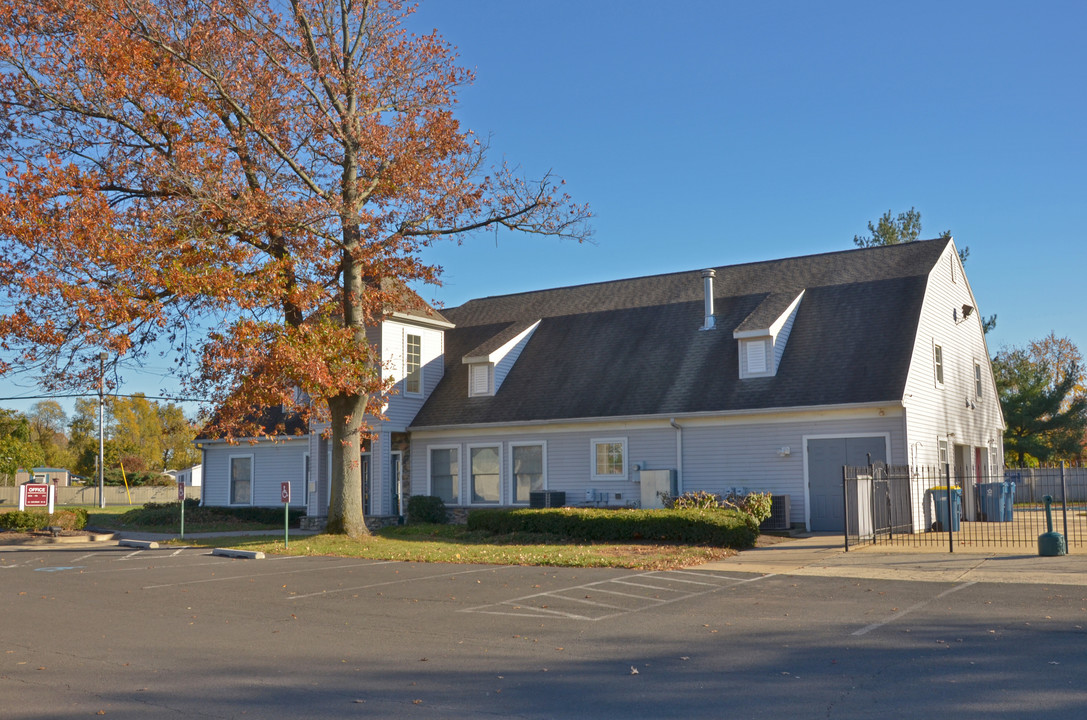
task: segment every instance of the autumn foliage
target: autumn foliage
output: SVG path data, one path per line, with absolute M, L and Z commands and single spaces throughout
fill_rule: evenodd
M 190 392 L 215 399 L 219 431 L 244 437 L 262 430 L 246 420 L 268 405 L 330 413 L 334 443 L 332 528 L 363 533 L 358 457 L 365 408 L 388 389 L 364 330 L 390 308 L 420 301 L 405 283 L 438 280 L 439 268 L 427 264 L 420 253 L 429 243 L 496 226 L 546 235 L 586 238 L 587 208 L 573 204 L 549 175 L 530 183 L 505 166 L 487 167 L 485 143 L 460 125 L 453 113 L 456 89 L 472 79 L 455 61 L 454 51 L 435 33 L 417 37 L 403 27 L 411 9 L 396 1 L 30 0 L 0 7 L 0 150 L 7 182 L 0 197 L 0 338 L 7 353 L 0 371 L 32 369 L 50 387 L 94 387 L 100 350 L 131 364 L 166 346 Z

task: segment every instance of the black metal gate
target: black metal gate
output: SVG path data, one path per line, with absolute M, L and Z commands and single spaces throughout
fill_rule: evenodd
M 1006 548 L 1020 552 L 1037 549 L 1038 536 L 1050 530 L 1044 499 L 1049 496 L 1052 530 L 1064 534 L 1069 549 L 1087 546 L 1087 469 L 1059 467 L 1008 470 L 990 474 L 982 468 L 916 467 L 876 464 L 865 467 L 843 467 L 843 494 L 846 548 L 862 544 L 889 544 L 905 546 L 946 546 L 951 552 L 957 547 Z

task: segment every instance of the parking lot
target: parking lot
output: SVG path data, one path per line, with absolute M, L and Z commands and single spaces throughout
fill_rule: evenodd
M 419 717 L 781 717 L 864 717 L 896 707 L 895 717 L 1082 716 L 1087 588 L 1077 587 L 803 576 L 701 569 L 660 572 L 406 563 L 288 556 L 249 561 L 218 557 L 198 548 L 83 547 L 0 551 L 0 685 L 5 718 L 148 717 L 270 718 Z

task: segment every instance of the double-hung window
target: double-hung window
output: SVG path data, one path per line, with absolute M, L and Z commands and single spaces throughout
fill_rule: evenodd
M 937 344 L 934 347 L 934 359 L 935 381 L 937 385 L 942 387 L 944 383 L 944 362 L 942 346 Z
M 977 361 L 975 361 L 974 366 L 975 396 L 979 400 L 982 396 L 982 369 L 981 364 Z
M 429 455 L 429 466 L 430 494 L 439 497 L 447 504 L 459 504 L 459 447 L 431 447 Z
M 530 493 L 545 490 L 545 447 L 544 443 L 532 444 L 519 444 L 511 445 L 510 453 L 511 461 L 512 482 L 511 503 L 516 504 L 528 503 Z
M 230 505 L 250 505 L 253 501 L 253 455 L 243 455 L 241 456 L 230 456 L 229 461 L 230 483 Z
M 594 479 L 602 480 L 611 479 L 623 479 L 627 476 L 626 461 L 626 438 L 608 438 L 606 439 L 595 439 L 591 441 L 592 453 L 592 474 Z
M 406 337 L 405 360 L 405 380 L 404 393 L 409 394 L 421 394 L 422 390 L 421 340 L 421 336 L 408 333 Z
M 501 471 L 500 446 L 469 446 L 470 462 L 470 495 L 472 504 L 497 504 L 501 502 L 500 484 Z

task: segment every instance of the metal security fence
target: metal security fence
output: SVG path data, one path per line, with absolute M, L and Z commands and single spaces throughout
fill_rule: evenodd
M 984 468 L 944 468 L 876 465 L 843 468 L 843 497 L 846 548 L 862 544 L 882 544 L 906 546 L 944 546 L 951 552 L 957 547 L 1006 548 L 1017 553 L 1037 549 L 1038 536 L 1049 530 L 1044 499 L 1049 496 L 1052 530 L 1064 534 L 1069 549 L 1087 547 L 1087 469 L 1059 467 L 1005 470 L 991 474 Z

